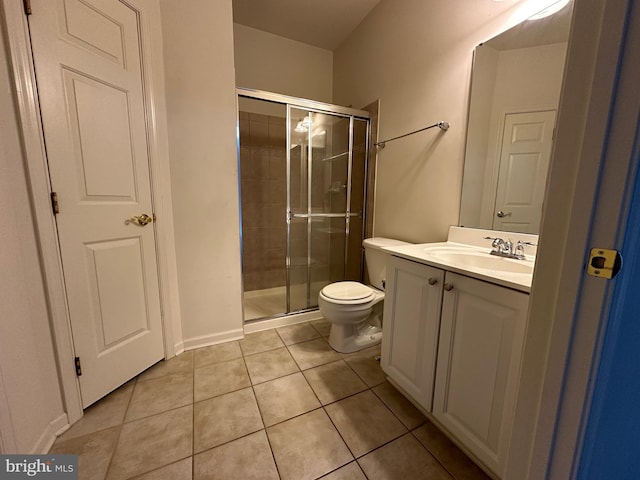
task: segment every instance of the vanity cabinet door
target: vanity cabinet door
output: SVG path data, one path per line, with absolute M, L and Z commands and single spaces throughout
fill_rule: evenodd
M 520 366 L 528 302 L 527 294 L 474 279 L 447 272 L 444 285 L 442 312 L 433 415 L 442 425 L 495 473 L 502 476 L 510 439 L 516 390 Z
M 390 257 L 387 263 L 381 365 L 383 369 L 391 379 L 425 409 L 430 412 L 432 405 L 433 390 L 444 271 L 397 257 Z

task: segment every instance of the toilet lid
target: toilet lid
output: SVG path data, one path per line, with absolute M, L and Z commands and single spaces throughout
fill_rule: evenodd
M 322 289 L 323 295 L 334 300 L 365 300 L 374 296 L 374 293 L 371 288 L 357 282 L 347 281 L 334 283 L 326 286 Z

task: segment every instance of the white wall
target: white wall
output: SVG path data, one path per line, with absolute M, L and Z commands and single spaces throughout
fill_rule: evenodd
M 161 0 L 161 4 L 171 178 L 181 310 L 185 349 L 242 336 L 242 307 L 236 136 L 237 115 L 233 61 L 232 0 L 190 0 L 189 8 L 173 0 Z
M 475 49 L 473 63 L 472 84 L 470 90 L 467 137 L 465 147 L 465 159 L 471 159 L 464 162 L 463 185 L 459 223 L 463 226 L 480 226 L 481 211 L 486 167 L 486 160 L 489 143 L 490 118 L 492 109 L 499 52 L 486 44 Z M 472 180 L 465 182 L 465 178 Z
M 250 88 L 331 103 L 333 98 L 333 55 L 331 51 L 288 39 L 266 32 L 238 24 L 233 24 L 234 35 L 236 86 Z
M 380 98 L 380 139 L 397 136 L 443 120 L 451 122 L 451 129 L 444 134 L 436 128 L 389 144 L 378 155 L 374 234 L 418 242 L 439 241 L 445 239 L 449 225 L 457 224 L 460 200 L 468 98 L 472 53 L 475 46 L 514 25 L 534 11 L 535 0 L 524 1 L 515 5 L 511 2 L 448 1 L 429 2 L 422 0 L 383 0 L 334 54 L 334 102 L 359 107 Z
M 66 424 L 53 349 L 47 304 L 30 202 L 30 197 L 12 91 L 12 82 L 8 72 L 4 35 L 0 39 L 0 282 L 0 411 L 1 449 L 8 453 L 43 453 L 53 439 L 54 431 Z

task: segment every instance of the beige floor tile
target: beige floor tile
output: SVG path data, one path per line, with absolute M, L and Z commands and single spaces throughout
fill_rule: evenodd
M 304 371 L 304 375 L 323 405 L 328 404 L 367 389 L 367 386 L 342 359 L 331 363 L 310 369 Z
M 177 462 L 139 476 L 134 477 L 132 480 L 184 480 L 192 478 L 192 457 L 188 457 Z
M 410 431 L 423 424 L 426 420 L 424 416 L 416 407 L 389 382 L 386 382 L 373 388 L 374 392 L 401 421 Z
M 254 385 L 300 371 L 298 367 L 286 347 L 277 349 L 245 357 L 245 361 L 252 384 Z
M 326 338 L 329 336 L 331 327 L 331 323 L 324 319 L 320 319 L 320 320 L 311 321 L 310 323 L 316 330 L 321 336 Z
M 198 453 L 262 429 L 263 424 L 252 388 L 247 388 L 213 398 L 194 404 L 194 452 Z
M 113 453 L 115 449 L 120 428 L 119 426 L 103 430 L 93 433 L 68 439 L 63 441 L 61 437 L 57 439 L 49 453 L 52 454 L 74 454 L 78 455 L 78 462 L 79 478 L 90 480 L 100 480 L 104 479 Z
M 489 480 L 488 476 L 474 463 L 452 442 L 429 421 L 413 432 L 418 439 L 443 466 L 458 480 Z
M 321 476 L 322 480 L 367 480 L 358 463 L 354 461 L 327 475 L 322 477 Z
M 251 383 L 245 365 L 244 360 L 241 358 L 195 369 L 194 380 L 194 398 L 195 402 L 233 391 L 248 387 Z
M 173 409 L 193 403 L 193 372 L 186 372 L 163 376 L 145 381 L 136 383 L 134 390 L 125 418 L 127 422 Z
M 82 418 L 63 434 L 59 438 L 61 441 L 85 435 L 122 424 L 134 387 L 135 382 L 129 382 L 116 390 L 85 410 Z
M 107 477 L 109 479 L 127 479 L 172 463 L 192 455 L 193 423 L 193 405 L 183 407 L 139 420 L 124 424 L 116 448 Z
M 243 357 L 238 341 L 233 341 L 207 347 L 200 348 L 194 351 L 195 368 L 235 359 Z
M 376 345 L 360 350 L 350 353 L 341 353 L 341 357 L 344 359 L 362 357 L 374 357 L 381 354 L 381 343 Z
M 345 360 L 349 365 L 362 379 L 369 387 L 374 387 L 382 383 L 386 380 L 386 374 L 381 368 L 379 360 L 376 360 L 376 356 L 380 355 L 380 346 L 371 348 L 344 357 Z
M 300 369 L 304 370 L 335 361 L 340 359 L 340 355 L 331 348 L 325 340 L 321 339 L 317 339 L 297 344 L 288 346 L 289 351 L 294 358 Z
M 246 335 L 244 339 L 240 341 L 240 346 L 245 356 L 263 352 L 285 346 L 275 330 L 271 329 Z
M 168 360 L 162 360 L 142 373 L 138 377 L 138 381 L 144 381 L 166 375 L 193 371 L 193 351 L 186 351 Z
M 337 354 L 315 332 L 328 334 L 330 323 L 320 322 L 278 329 L 282 339 L 290 345 L 285 349 L 276 330 L 251 337 L 241 349 L 239 342 L 230 342 L 185 353 L 166 362 L 161 362 L 87 409 L 82 419 L 55 441 L 50 453 L 79 454 L 80 478 L 154 480 L 204 478 L 277 479 L 276 462 L 282 479 L 322 478 L 326 480 L 400 479 L 459 480 L 489 480 L 488 476 L 430 422 L 404 397 L 389 383 L 374 356 L 380 353 L 380 346 L 349 354 Z M 254 379 L 262 382 L 252 388 L 248 370 L 251 364 Z M 355 463 L 347 445 L 360 458 Z M 242 358 L 253 349 L 259 353 Z M 293 363 L 295 373 L 286 373 Z M 199 402 L 192 406 L 194 392 Z M 315 335 L 315 339 L 307 340 L 305 335 Z M 407 427 L 414 435 L 403 434 Z
M 358 462 L 369 480 L 396 480 L 400 479 L 423 480 L 454 480 L 442 467 L 420 444 L 410 433 L 400 438 L 378 449 L 359 459 Z
M 344 465 L 354 459 L 323 409 L 319 409 L 268 428 L 267 433 L 281 478 L 285 480 L 300 480 L 313 479 L 330 472 Z
M 316 396 L 301 373 L 297 373 L 280 378 L 254 386 L 254 389 L 256 397 L 265 426 L 270 426 L 320 407 L 321 406 Z
M 278 474 L 265 432 L 262 430 L 231 442 L 195 455 L 194 460 L 194 480 L 228 480 L 232 479 L 245 480 L 279 480 Z
M 407 432 L 407 430 L 402 424 L 376 396 L 370 391 L 366 391 L 332 404 L 325 407 L 328 414 L 350 449 L 354 456 L 359 457 Z
M 308 323 L 302 323 L 279 328 L 276 329 L 281 338 L 286 345 L 290 345 L 314 339 L 320 337 L 319 333 Z

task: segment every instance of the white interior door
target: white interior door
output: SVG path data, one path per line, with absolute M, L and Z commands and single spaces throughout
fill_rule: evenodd
M 153 215 L 148 154 L 138 13 L 117 0 L 33 0 L 29 22 L 52 189 L 58 196 L 60 211 L 56 218 L 75 350 L 83 371 L 79 377 L 83 406 L 89 405 L 164 357 L 158 278 L 153 224 L 142 226 L 125 220 L 144 214 Z
M 555 126 L 556 110 L 510 114 L 506 115 L 503 131 L 493 225 L 493 229 L 527 233 L 538 233 L 552 143 L 553 131 Z

